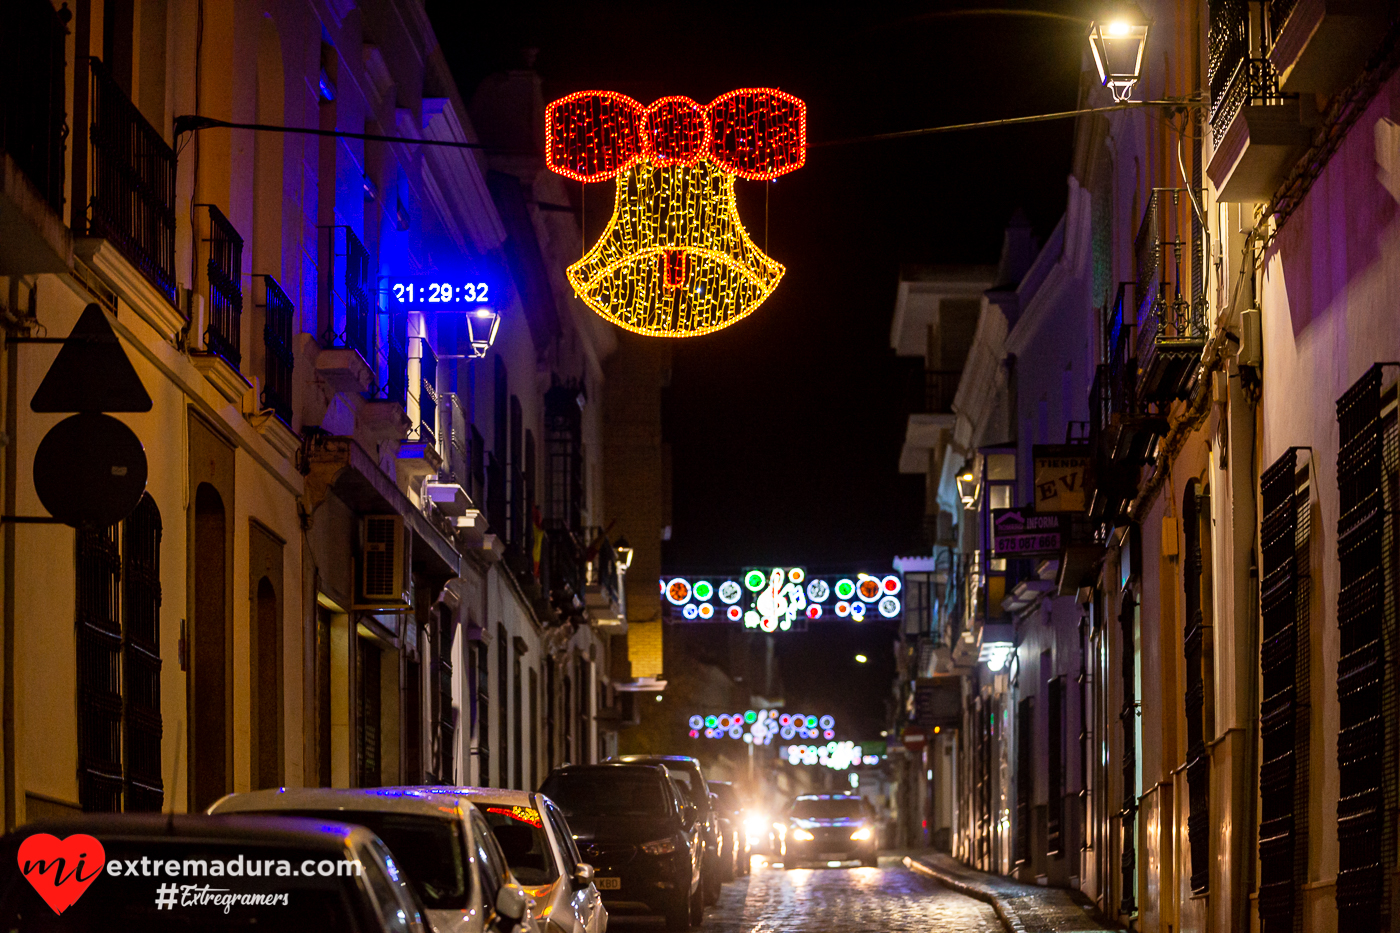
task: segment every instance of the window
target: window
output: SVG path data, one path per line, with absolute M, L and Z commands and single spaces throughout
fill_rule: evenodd
M 1062 675 L 1051 679 L 1047 685 L 1048 765 L 1047 855 L 1056 858 L 1064 858 L 1064 797 L 1066 780 L 1064 751 L 1065 735 L 1065 680 Z M 1049 669 L 1047 663 L 1043 669 Z
M 1034 807 L 1033 802 L 1035 766 L 1034 753 L 1034 697 L 1023 697 L 1018 703 L 1016 718 L 1016 755 L 1016 816 L 1014 842 L 1016 865 L 1030 864 L 1031 859 L 1031 824 Z
M 522 659 L 524 645 L 521 639 L 517 638 L 514 645 L 512 672 L 513 738 L 513 786 L 518 789 L 526 789 L 524 783 L 524 747 L 523 743 L 524 721 L 523 696 Z
M 565 528 L 576 533 L 581 532 L 582 484 L 582 466 L 580 389 L 557 384 L 545 394 L 545 440 L 546 474 L 544 517 L 547 527 Z
M 319 786 L 330 787 L 333 781 L 332 758 L 331 685 L 331 648 L 333 617 L 331 610 L 319 604 L 316 608 L 316 715 L 318 776 Z
M 1260 728 L 1261 732 L 1259 857 L 1260 861 L 1259 910 L 1264 933 L 1292 932 L 1302 887 L 1306 883 L 1309 746 L 1308 736 L 1309 660 L 1309 540 L 1311 500 L 1307 460 L 1300 471 L 1297 448 L 1291 448 L 1261 475 L 1260 488 L 1263 514 L 1261 525 L 1262 588 L 1261 593 L 1261 659 Z
M 581 858 L 569 826 L 557 808 L 551 803 L 545 803 L 545 813 L 555 835 L 560 841 L 559 850 L 563 858 L 565 874 L 570 878 L 574 876 Z
M 497 694 L 499 701 L 498 709 L 499 739 L 501 746 L 499 773 L 500 786 L 508 786 L 509 778 L 508 738 L 509 734 L 509 657 L 508 636 L 503 625 L 497 625 Z
M 469 808 L 469 818 L 475 838 L 475 854 L 482 891 L 482 900 L 489 908 L 494 909 L 500 888 L 505 882 L 508 874 L 503 859 L 495 843 L 492 831 L 479 811 L 474 808 Z
M 509 401 L 510 434 L 509 439 L 509 477 L 510 541 L 519 547 L 524 547 L 526 542 L 526 530 L 529 524 L 525 511 L 525 487 L 523 463 L 523 413 L 519 398 L 511 394 Z
M 529 765 L 527 778 L 528 782 L 523 789 L 532 790 L 537 786 L 538 778 L 536 773 L 539 757 L 539 681 L 537 669 L 529 668 L 530 742 Z
M 84 811 L 157 811 L 162 807 L 159 624 L 161 597 L 159 551 L 162 531 L 159 510 L 147 494 L 123 524 L 102 529 L 83 529 L 76 532 L 76 589 L 79 799 Z
M 477 732 L 474 753 L 478 759 L 478 775 L 476 783 L 481 786 L 490 787 L 490 740 L 489 657 L 487 645 L 477 640 L 471 644 L 472 666 L 475 676 L 475 694 L 476 698 L 475 721 Z
M 381 782 L 381 649 L 368 638 L 359 638 L 356 655 L 357 715 L 356 724 L 358 787 L 378 787 Z
M 440 606 L 434 614 L 431 633 L 432 655 L 430 670 L 430 693 L 432 708 L 432 765 L 437 782 L 450 784 L 455 782 L 455 741 L 456 711 L 452 699 L 453 666 L 452 662 L 453 628 L 449 609 Z

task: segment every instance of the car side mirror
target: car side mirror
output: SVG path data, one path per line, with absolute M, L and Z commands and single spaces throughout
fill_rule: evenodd
M 517 884 L 511 883 L 502 886 L 496 900 L 495 909 L 501 916 L 515 923 L 519 923 L 525 916 L 529 900 L 524 890 Z
M 692 803 L 688 803 L 683 806 L 681 813 L 683 825 L 687 828 L 693 827 L 698 817 L 698 808 Z
M 585 888 L 594 882 L 595 872 L 593 866 L 587 863 L 577 863 L 573 876 L 575 887 L 579 889 Z

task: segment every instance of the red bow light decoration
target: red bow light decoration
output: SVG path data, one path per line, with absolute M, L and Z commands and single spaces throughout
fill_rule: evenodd
M 806 158 L 806 106 L 799 98 L 775 89 L 741 89 L 722 95 L 704 106 L 684 96 L 663 97 L 646 107 L 626 95 L 607 91 L 580 92 L 553 102 L 546 109 L 546 164 L 555 173 L 583 182 L 617 179 L 615 210 L 606 232 L 583 259 L 568 268 L 568 276 L 580 297 L 602 315 L 637 333 L 688 337 L 728 325 L 756 308 L 775 287 L 785 269 L 754 246 L 737 215 L 733 193 L 735 179 L 770 180 L 803 166 Z

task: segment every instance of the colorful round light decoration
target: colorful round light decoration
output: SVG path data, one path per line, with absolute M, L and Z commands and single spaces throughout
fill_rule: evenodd
M 814 620 L 820 619 L 823 610 L 819 604 L 811 604 L 805 611 L 807 618 Z
M 742 618 L 742 610 L 737 605 L 730 605 L 726 611 L 726 615 L 729 620 L 733 622 L 739 622 Z
M 745 711 L 744 718 L 744 722 L 751 724 L 755 722 L 757 718 L 757 714 L 754 710 Z
M 860 579 L 857 587 L 861 598 L 866 601 L 874 601 L 880 596 L 882 588 L 881 582 L 874 577 L 862 576 Z
M 727 605 L 731 605 L 738 602 L 742 595 L 742 590 L 740 586 L 736 581 L 730 580 L 726 580 L 720 584 L 717 591 L 720 600 Z
M 709 619 L 713 617 L 714 613 L 714 608 L 710 603 L 706 602 L 699 605 L 698 610 L 699 617 L 703 619 Z
M 847 616 L 851 614 L 851 604 L 843 600 L 836 604 L 836 614 L 844 619 Z
M 894 596 L 885 596 L 879 600 L 877 607 L 880 615 L 886 618 L 893 618 L 899 614 L 900 610 L 900 604 L 898 598 Z
M 706 601 L 712 598 L 714 591 L 713 586 L 707 581 L 696 581 L 693 587 L 693 594 L 696 599 L 702 601 Z
M 747 572 L 744 579 L 745 586 L 752 592 L 757 592 L 763 589 L 767 584 L 767 575 L 761 570 L 754 569 Z
M 881 581 L 884 592 L 891 595 L 896 595 L 900 592 L 902 585 L 899 577 L 895 575 L 888 575 Z
M 704 717 L 697 714 L 690 716 L 688 723 L 689 727 L 693 730 L 697 730 L 702 729 L 705 725 L 705 721 Z
M 788 571 L 788 577 L 791 582 L 799 584 L 803 582 L 805 578 L 805 571 L 801 568 L 793 568 Z
M 837 597 L 842 600 L 848 600 L 855 595 L 856 589 L 855 584 L 850 579 L 842 578 L 836 584 L 834 590 Z
M 823 737 L 829 740 L 834 739 L 835 734 L 834 730 L 828 729 L 823 731 Z
M 863 621 L 866 613 L 866 607 L 864 603 L 858 602 L 853 602 L 850 606 L 850 614 L 852 619 L 858 622 Z
M 732 725 L 728 732 L 729 737 L 733 739 L 739 739 L 744 735 L 741 725 Z
M 829 714 L 820 717 L 820 718 L 818 723 L 823 730 L 834 729 L 834 717 Z
M 686 620 L 693 620 L 698 616 L 699 612 L 698 607 L 693 603 L 688 603 L 682 607 L 682 614 Z
M 718 716 L 711 715 L 706 717 L 704 725 L 709 728 L 715 728 L 718 724 Z
M 696 729 L 690 729 L 689 732 L 689 737 L 693 739 L 700 737 L 700 732 Z
M 830 595 L 830 586 L 825 580 L 815 579 L 808 583 L 807 588 L 807 595 L 810 601 L 818 603 L 825 601 Z
M 680 606 L 688 602 L 691 597 L 691 588 L 689 582 L 682 578 L 674 578 L 666 587 L 665 592 L 666 598 L 674 605 Z

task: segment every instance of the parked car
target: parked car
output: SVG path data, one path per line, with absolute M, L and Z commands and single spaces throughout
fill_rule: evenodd
M 457 795 L 475 804 L 491 827 L 515 879 L 535 901 L 534 915 L 544 933 L 606 933 L 608 915 L 593 880 L 594 868 L 582 860 L 566 819 L 558 807 L 543 793 L 494 788 L 441 786 L 430 788 L 435 793 Z
M 97 930 L 113 933 L 181 933 L 194 929 L 216 933 L 255 929 L 272 932 L 359 930 L 374 933 L 423 933 L 423 907 L 389 849 L 367 828 L 346 823 L 290 818 L 214 818 L 202 815 L 104 814 L 69 820 L 30 823 L 0 839 L 0 857 L 9 868 L 0 877 L 0 929 L 28 933 L 62 933 Z M 44 899 L 30 879 L 37 879 L 40 887 L 61 872 L 79 870 L 90 882 L 60 914 Z M 25 842 L 42 833 L 57 837 L 47 853 Z M 93 854 L 74 835 L 94 836 L 102 850 Z M 261 903 L 229 902 L 238 896 L 256 898 Z M 63 867 L 52 859 L 66 855 Z M 255 875 L 250 868 L 269 866 Z
M 722 851 L 729 856 L 727 863 L 728 869 L 722 873 L 726 880 L 749 873 L 751 852 L 745 825 L 746 814 L 744 805 L 733 785 L 727 782 L 709 781 L 708 785 L 719 817 L 723 842 Z
M 785 811 L 778 825 L 779 833 L 780 857 L 786 869 L 797 867 L 804 862 L 844 861 L 858 859 L 868 868 L 878 865 L 878 828 L 873 810 L 863 798 L 853 795 L 804 795 L 796 798 Z
M 485 816 L 464 798 L 416 788 L 336 788 L 272 789 L 227 795 L 210 807 L 209 814 L 250 813 L 286 815 L 359 824 L 374 832 L 396 856 L 406 878 L 426 907 L 426 919 L 436 933 L 540 933 L 528 906 L 530 900 L 514 878 Z M 519 912 L 508 906 L 518 901 L 526 906 Z
M 697 807 L 681 800 L 680 791 L 664 766 L 612 763 L 567 766 L 553 770 L 539 789 L 562 809 L 581 852 L 594 867 L 594 882 L 610 913 L 648 913 L 664 915 L 668 931 L 685 931 L 703 921 L 703 891 L 701 885 L 703 830 Z
M 664 766 L 697 810 L 703 837 L 702 878 L 705 903 L 708 907 L 718 901 L 721 885 L 719 820 L 709 796 L 707 784 L 698 760 L 688 756 L 663 756 L 625 755 L 608 761 L 639 764 L 658 764 Z

